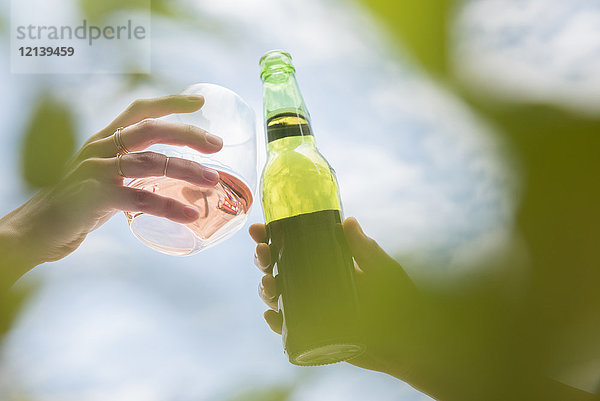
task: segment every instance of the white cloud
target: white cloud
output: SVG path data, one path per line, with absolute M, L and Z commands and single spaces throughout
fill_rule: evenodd
M 548 102 L 583 112 L 600 113 L 600 3 L 594 0 L 563 1 L 559 0 L 474 0 L 465 3 L 459 14 L 454 45 L 454 61 L 457 73 L 465 81 L 492 91 L 501 96 L 529 101 Z

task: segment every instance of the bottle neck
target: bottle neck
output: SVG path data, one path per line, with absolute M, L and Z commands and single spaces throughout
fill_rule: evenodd
M 294 136 L 312 136 L 312 131 L 310 125 L 310 117 L 297 83 L 293 71 L 282 69 L 274 69 L 263 75 L 263 88 L 264 110 L 267 134 L 267 139 L 269 143 L 282 138 Z

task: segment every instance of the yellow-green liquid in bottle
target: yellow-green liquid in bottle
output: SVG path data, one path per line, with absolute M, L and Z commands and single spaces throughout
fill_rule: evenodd
M 317 149 L 306 108 L 296 82 L 290 55 L 280 51 L 268 52 L 261 60 L 268 155 L 261 182 L 263 208 L 265 215 L 276 281 L 280 293 L 278 303 L 283 315 L 283 336 L 284 348 L 291 363 L 299 365 L 321 365 L 347 360 L 365 351 L 358 331 L 358 302 L 354 279 L 354 266 L 342 229 L 342 213 L 338 187 L 334 172 L 326 160 Z

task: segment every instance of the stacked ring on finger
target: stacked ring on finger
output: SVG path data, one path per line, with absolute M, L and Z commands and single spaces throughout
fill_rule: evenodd
M 116 161 L 117 171 L 120 176 L 124 178 L 126 178 L 126 177 L 121 168 L 121 159 L 123 155 L 120 153 L 119 152 L 116 156 Z
M 170 158 L 167 156 L 166 158 L 164 167 L 163 172 L 163 176 L 165 176 L 166 178 L 167 174 L 168 166 Z
M 117 153 L 124 154 L 143 150 L 155 144 L 186 146 L 201 153 L 210 154 L 220 151 L 223 145 L 222 140 L 195 126 L 153 119 L 147 119 L 135 124 L 119 128 L 111 134 L 103 138 L 87 143 L 82 150 L 81 155 L 82 159 L 93 157 L 114 157 Z
M 121 155 L 125 154 L 130 153 L 130 152 L 124 144 L 122 139 L 121 134 L 123 127 L 122 127 L 117 128 L 117 129 L 113 135 L 113 141 L 117 150 L 117 154 L 121 154 Z
M 185 181 L 200 186 L 213 186 L 217 184 L 219 180 L 219 176 L 218 172 L 199 163 L 192 161 L 176 157 L 169 157 L 163 154 L 148 151 L 123 154 L 118 154 L 113 158 L 103 159 L 101 158 L 89 159 L 85 166 L 91 167 L 97 173 L 103 164 L 112 163 L 109 173 L 110 177 L 128 178 L 157 177 L 164 176 Z

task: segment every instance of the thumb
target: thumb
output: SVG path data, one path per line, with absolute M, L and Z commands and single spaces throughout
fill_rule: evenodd
M 366 235 L 358 222 L 353 216 L 345 220 L 343 224 L 344 233 L 346 237 L 351 253 L 358 264 L 363 271 L 376 271 L 384 268 L 385 265 L 393 264 L 397 264 L 377 243 L 376 241 Z

